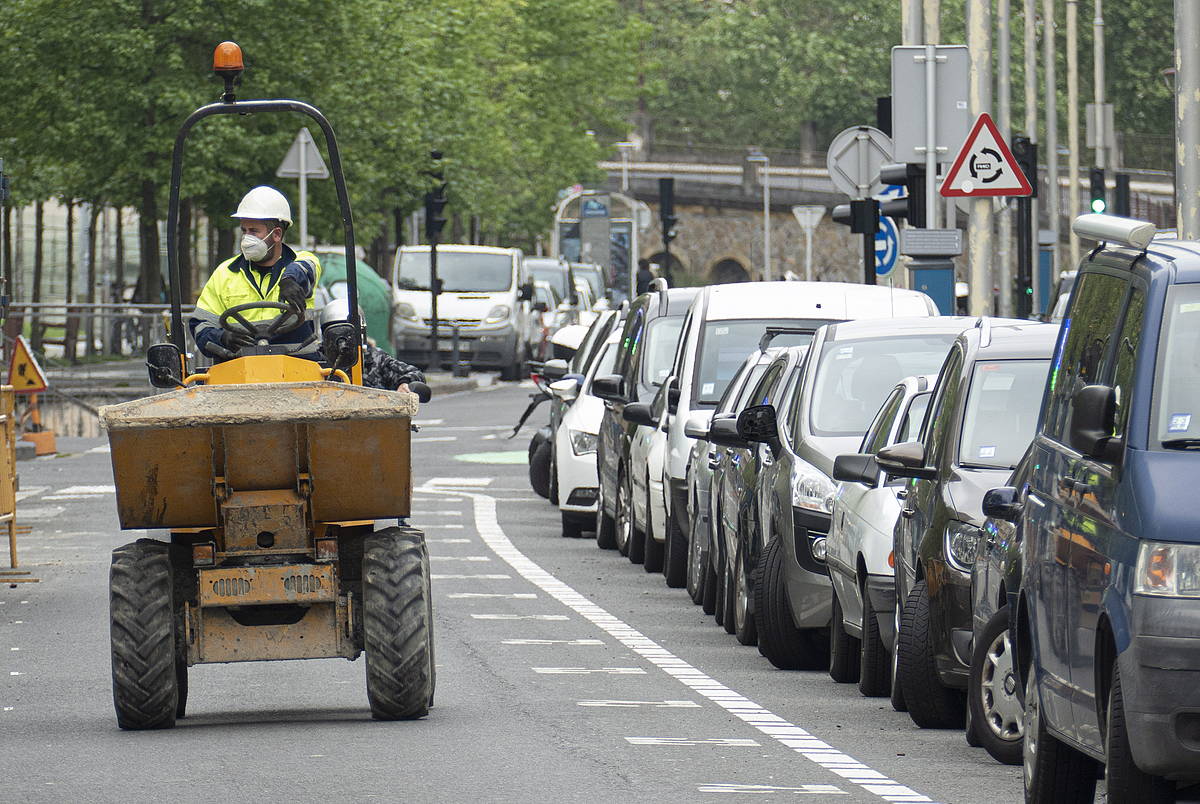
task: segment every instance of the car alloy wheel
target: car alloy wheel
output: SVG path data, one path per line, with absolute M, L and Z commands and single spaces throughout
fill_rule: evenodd
M 1023 711 L 1017 696 L 1018 682 L 1013 664 L 1012 649 L 1010 638 L 1007 629 L 990 643 L 987 649 L 981 677 L 980 691 L 985 723 L 993 735 L 1002 740 L 1015 741 L 1021 739 Z

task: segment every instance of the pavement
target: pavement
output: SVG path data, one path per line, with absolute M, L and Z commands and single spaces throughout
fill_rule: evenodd
M 412 524 L 427 533 L 433 577 L 437 671 L 436 705 L 422 721 L 373 722 L 366 703 L 363 661 L 328 660 L 195 666 L 191 668 L 188 714 L 172 731 L 121 732 L 113 718 L 108 651 L 107 568 L 111 549 L 146 533 L 119 531 L 107 444 L 103 439 L 60 439 L 60 455 L 22 463 L 18 520 L 33 530 L 20 541 L 22 559 L 42 582 L 0 590 L 0 754 L 6 801 L 172 801 L 354 800 L 546 802 L 581 801 L 727 801 L 730 797 L 837 802 L 1015 802 L 1021 800 L 1020 768 L 1000 766 L 965 742 L 961 731 L 921 731 L 883 699 L 862 698 L 854 685 L 835 685 L 826 673 L 777 671 L 753 649 L 740 646 L 676 588 L 589 539 L 563 539 L 557 510 L 529 490 L 525 457 L 529 428 L 513 441 L 505 438 L 528 400 L 528 388 L 505 382 L 487 388 L 441 394 L 421 409 L 412 441 L 414 481 Z

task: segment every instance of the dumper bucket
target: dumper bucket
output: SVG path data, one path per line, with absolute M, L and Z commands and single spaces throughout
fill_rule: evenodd
M 314 523 L 383 519 L 409 515 L 411 492 L 410 457 L 411 418 L 417 413 L 416 395 L 338 383 L 300 382 L 193 387 L 101 408 L 100 419 L 109 436 L 121 528 L 215 528 L 222 497 L 234 492 L 291 489 L 309 498 Z

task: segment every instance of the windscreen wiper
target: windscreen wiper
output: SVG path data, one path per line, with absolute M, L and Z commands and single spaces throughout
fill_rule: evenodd
M 1200 438 L 1173 438 L 1161 441 L 1163 447 L 1168 449 L 1185 450 L 1200 449 Z
M 811 335 L 816 331 L 811 327 L 800 328 L 781 326 L 768 326 L 763 334 L 760 338 L 758 346 L 759 351 L 765 351 L 776 336 L 787 334 L 802 334 Z

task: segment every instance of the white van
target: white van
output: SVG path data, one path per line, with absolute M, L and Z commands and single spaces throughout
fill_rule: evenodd
M 439 337 L 439 364 L 447 364 L 451 361 L 452 325 L 459 327 L 460 357 L 476 368 L 499 368 L 503 379 L 514 380 L 521 376 L 529 351 L 535 323 L 530 301 L 533 290 L 520 249 L 449 244 L 437 246 L 438 277 L 442 288 L 438 297 Z M 395 300 L 394 344 L 398 358 L 424 367 L 430 364 L 429 344 L 432 295 L 430 291 L 430 250 L 428 246 L 405 246 L 397 251 L 391 278 Z

